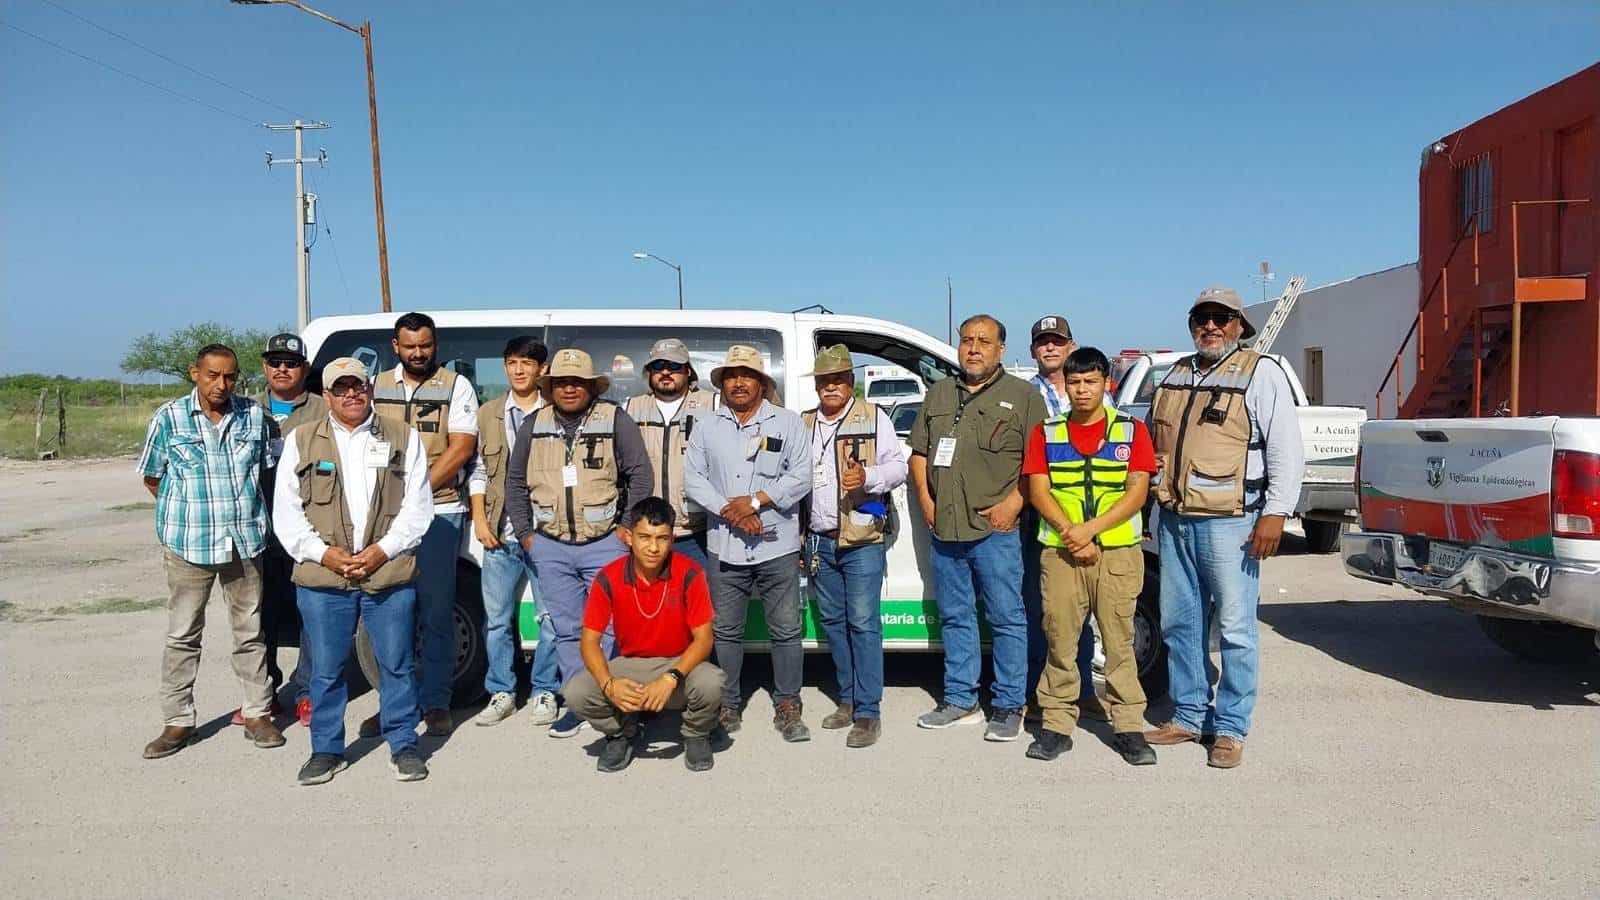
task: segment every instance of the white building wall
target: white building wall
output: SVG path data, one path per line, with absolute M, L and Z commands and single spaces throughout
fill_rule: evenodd
M 1375 394 L 1417 312 L 1420 287 L 1417 264 L 1412 263 L 1303 291 L 1270 351 L 1288 358 L 1305 382 L 1306 348 L 1321 347 L 1323 359 L 1323 404 L 1363 406 L 1371 417 L 1377 417 Z M 1407 394 L 1414 383 L 1416 356 L 1414 335 L 1401 353 L 1402 387 Z M 1247 306 L 1246 315 L 1258 329 L 1264 325 L 1276 301 Z M 1391 418 L 1396 415 L 1394 395 L 1395 381 L 1392 376 L 1384 390 L 1383 415 Z

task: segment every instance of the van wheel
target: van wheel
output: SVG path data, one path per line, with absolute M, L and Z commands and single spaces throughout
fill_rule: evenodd
M 1147 699 L 1151 701 L 1166 697 L 1168 690 L 1167 650 L 1162 636 L 1159 600 L 1160 588 L 1159 573 L 1153 556 L 1147 555 L 1144 585 L 1137 602 L 1134 618 L 1134 651 L 1138 674 Z
M 1344 523 L 1339 521 L 1329 521 L 1302 519 L 1302 525 L 1309 550 L 1313 553 L 1324 554 L 1339 551 L 1341 536 L 1344 530 Z
M 1595 631 L 1562 623 L 1539 620 L 1516 619 L 1477 615 L 1478 622 L 1485 634 L 1503 649 L 1527 659 L 1543 663 L 1562 664 L 1578 663 L 1592 659 L 1597 652 Z
M 452 708 L 459 708 L 469 705 L 482 697 L 484 676 L 487 668 L 487 656 L 484 638 L 484 617 L 478 569 L 467 565 L 458 565 L 452 627 L 452 634 L 455 647 L 455 663 L 452 675 Z M 363 622 L 358 622 L 355 645 L 360 671 L 375 689 L 380 685 L 377 661 Z

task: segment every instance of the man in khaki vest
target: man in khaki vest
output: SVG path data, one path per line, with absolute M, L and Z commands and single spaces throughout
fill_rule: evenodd
M 1239 343 L 1255 334 L 1236 292 L 1223 286 L 1204 290 L 1189 309 L 1188 323 L 1197 353 L 1176 363 L 1156 391 L 1149 415 L 1159 472 L 1152 488 L 1161 507 L 1158 518 L 1162 629 L 1168 652 L 1173 718 L 1145 734 L 1151 744 L 1168 745 L 1196 741 L 1209 744 L 1208 764 L 1221 769 L 1239 766 L 1257 693 L 1259 562 L 1277 552 L 1284 523 L 1297 504 L 1304 467 L 1303 446 L 1290 382 L 1276 360 L 1242 348 Z M 1214 616 L 1221 638 L 1221 669 L 1214 695 L 1207 669 L 1207 635 Z
M 310 368 L 301 338 L 293 333 L 281 333 L 270 338 L 262 355 L 267 389 L 255 399 L 264 408 L 269 438 L 266 465 L 262 473 L 261 489 L 270 517 L 274 498 L 274 480 L 278 459 L 282 454 L 284 436 L 303 423 L 320 421 L 328 416 L 328 408 L 322 397 L 307 390 L 306 385 Z M 267 548 L 263 558 L 263 596 L 262 611 L 263 631 L 267 649 L 267 671 L 276 692 L 283 679 L 277 660 L 279 633 L 288 623 L 295 601 L 295 590 L 290 576 L 293 562 L 273 535 L 269 534 Z M 295 701 L 296 716 L 302 727 L 310 727 L 309 685 L 310 658 L 306 639 L 302 631 L 298 658 L 290 679 Z
M 520 426 L 546 403 L 537 386 L 549 354 L 545 345 L 533 336 L 517 336 L 508 341 L 502 355 L 509 392 L 483 406 L 479 412 L 479 452 L 468 480 L 470 505 L 475 535 L 484 549 L 481 570 L 481 587 L 485 616 L 486 671 L 484 687 L 491 700 L 473 721 L 480 726 L 496 725 L 515 712 L 513 662 L 519 649 L 517 619 L 520 589 L 525 579 L 533 596 L 538 615 L 538 642 L 531 671 L 530 722 L 546 727 L 559 717 L 556 695 L 560 688 L 556 667 L 554 632 L 540 595 L 537 571 L 518 540 L 505 509 L 506 485 L 509 460 Z
M 685 554 L 703 567 L 706 563 L 706 514 L 688 499 L 684 484 L 684 456 L 689 438 L 697 424 L 715 408 L 715 394 L 699 389 L 687 346 L 678 338 L 664 338 L 651 347 L 645 369 L 649 391 L 631 398 L 626 405 L 627 414 L 638 424 L 656 477 L 657 493 L 672 505 L 676 519 L 673 552 Z
M 507 473 L 506 511 L 518 539 L 539 572 L 541 594 L 555 632 L 560 677 L 565 684 L 585 670 L 579 649 L 583 615 L 591 583 L 603 567 L 628 551 L 615 532 L 629 504 L 653 493 L 654 479 L 638 426 L 616 404 L 601 398 L 610 385 L 609 377 L 595 374 L 591 357 L 581 349 L 569 348 L 556 352 L 538 386 L 550 403 L 524 422 L 518 433 Z M 570 709 L 549 728 L 551 737 L 573 737 L 584 722 Z
M 432 521 L 432 500 L 425 454 L 417 432 L 402 422 L 373 414 L 367 371 L 361 362 L 348 357 L 334 360 L 322 372 L 331 415 L 298 427 L 286 437 L 275 491 L 273 525 L 280 542 L 294 561 L 293 579 L 312 659 L 310 684 L 312 754 L 298 775 L 301 785 L 325 783 L 346 766 L 344 719 L 348 694 L 343 672 L 358 619 L 364 621 L 378 662 L 380 721 L 397 780 L 418 781 L 429 774 L 417 747 L 418 704 L 413 669 L 417 561 L 413 554 Z
M 392 346 L 400 361 L 394 369 L 378 373 L 372 390 L 376 411 L 403 421 L 417 431 L 427 456 L 434 503 L 433 520 L 416 553 L 419 573 L 416 585 L 420 631 L 418 676 L 419 699 L 428 736 L 446 736 L 453 726 L 450 711 L 456 648 L 453 613 L 457 556 L 466 507 L 463 501 L 464 468 L 474 456 L 478 432 L 476 392 L 467 378 L 440 366 L 435 323 L 428 315 L 412 312 L 397 318 Z M 363 722 L 363 734 L 371 733 L 377 722 Z
M 812 487 L 807 506 L 804 563 L 809 570 L 822 630 L 835 665 L 839 694 L 837 709 L 821 721 L 824 729 L 850 728 L 845 746 L 857 749 L 875 744 L 881 732 L 880 706 L 883 689 L 883 654 L 880 603 L 886 564 L 886 535 L 895 514 L 889 503 L 891 492 L 906 481 L 907 465 L 891 420 L 876 405 L 854 396 L 855 379 L 849 349 L 840 343 L 820 350 L 812 372 L 819 405 L 801 416 L 810 437 Z

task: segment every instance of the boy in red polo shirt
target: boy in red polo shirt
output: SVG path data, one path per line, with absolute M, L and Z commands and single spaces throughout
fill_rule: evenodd
M 604 567 L 591 584 L 579 646 L 586 669 L 570 680 L 563 691 L 570 709 L 606 737 L 596 766 L 600 772 L 618 772 L 630 765 L 636 748 L 638 714 L 683 709 L 684 760 L 689 771 L 708 771 L 714 763 L 708 736 L 717 723 L 724 681 L 723 672 L 707 661 L 713 646 L 713 610 L 702 566 L 682 554 L 673 553 L 675 512 L 662 497 L 646 497 L 631 507 L 629 523 L 618 531 L 631 552 Z M 608 625 L 613 628 L 618 656 L 608 661 L 600 641 Z

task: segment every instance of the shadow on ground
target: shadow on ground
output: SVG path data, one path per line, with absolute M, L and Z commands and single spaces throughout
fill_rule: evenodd
M 1551 665 L 1526 660 L 1504 651 L 1483 634 L 1473 617 L 1445 605 L 1422 601 L 1382 600 L 1378 601 L 1263 604 L 1259 607 L 1260 620 L 1286 639 L 1318 649 L 1333 658 L 1382 677 L 1390 678 L 1442 697 L 1509 704 L 1545 709 L 1561 706 L 1598 706 L 1594 694 L 1600 690 L 1600 665 Z

